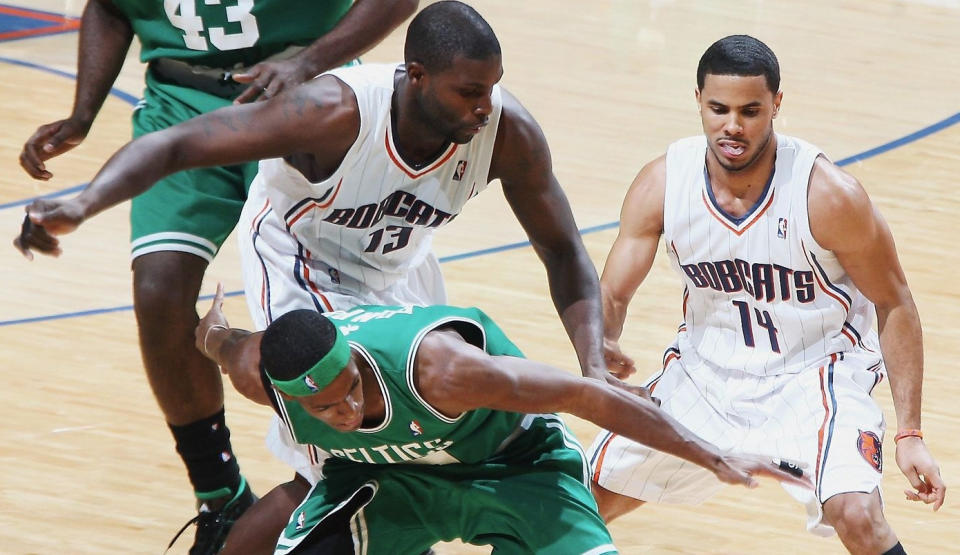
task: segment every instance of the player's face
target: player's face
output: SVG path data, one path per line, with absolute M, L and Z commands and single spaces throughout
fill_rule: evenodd
M 347 432 L 360 428 L 364 415 L 364 400 L 361 377 L 355 363 L 351 360 L 347 367 L 326 387 L 319 392 L 310 396 L 296 398 L 302 407 L 312 416 L 322 421 L 338 431 Z
M 492 111 L 492 91 L 495 84 L 501 79 L 503 72 L 500 56 L 492 56 L 484 60 L 476 60 L 457 55 L 449 68 L 442 71 L 424 74 L 422 92 L 419 98 L 420 106 L 430 125 L 449 140 L 459 144 L 468 143 L 487 123 Z
M 739 171 L 750 167 L 764 151 L 773 135 L 773 120 L 779 108 L 782 93 L 770 91 L 764 76 L 743 76 L 706 74 L 703 88 L 696 94 L 704 131 L 708 140 L 709 155 L 727 171 Z

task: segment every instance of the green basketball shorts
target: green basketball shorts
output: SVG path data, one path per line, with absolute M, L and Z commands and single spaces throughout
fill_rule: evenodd
M 131 239 L 132 259 L 147 253 L 162 251 L 175 251 L 191 253 L 210 262 L 234 227 L 239 217 L 249 185 L 257 171 L 257 162 L 251 162 L 234 166 L 194 169 L 176 173 L 161 180 L 144 193 L 133 199 L 131 209 Z M 230 100 L 187 88 L 156 81 L 148 72 L 144 97 L 133 113 L 133 128 L 135 137 L 170 127 L 193 117 L 230 104 Z
M 324 477 L 295 511 L 279 540 L 276 555 L 294 555 L 327 534 L 350 534 L 355 554 L 382 555 L 421 554 L 436 542 L 457 539 L 476 545 L 492 545 L 495 553 L 559 555 L 584 554 L 597 555 L 617 552 L 586 483 L 589 476 L 585 453 L 557 415 L 528 415 L 521 427 L 525 429 L 494 457 L 477 464 L 421 465 L 412 464 L 372 465 L 329 459 L 324 468 Z

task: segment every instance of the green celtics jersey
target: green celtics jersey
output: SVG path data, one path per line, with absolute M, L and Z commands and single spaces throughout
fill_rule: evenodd
M 155 58 L 164 57 L 188 61 L 194 64 L 215 67 L 231 67 L 239 63 L 246 66 L 252 65 L 292 45 L 306 46 L 333 28 L 351 6 L 351 0 L 123 0 L 113 0 L 113 4 L 130 20 L 134 32 L 141 42 L 141 60 L 145 62 Z
M 521 352 L 480 309 L 443 306 L 408 307 L 361 306 L 351 310 L 324 314 L 344 333 L 354 353 L 361 356 L 372 368 L 384 397 L 385 415 L 384 420 L 370 428 L 361 428 L 352 432 L 341 432 L 312 417 L 295 400 L 278 403 L 281 414 L 297 442 L 317 446 L 338 459 L 371 464 L 411 463 L 436 464 L 481 462 L 493 456 L 516 429 L 525 415 L 486 409 L 471 410 L 455 418 L 446 417 L 423 399 L 417 390 L 414 378 L 414 359 L 419 346 L 426 333 L 441 327 L 453 327 L 469 342 L 492 355 L 522 356 Z

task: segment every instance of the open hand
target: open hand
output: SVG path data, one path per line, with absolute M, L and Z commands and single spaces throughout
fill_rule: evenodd
M 84 139 L 90 126 L 72 118 L 68 118 L 40 126 L 24 145 L 20 157 L 20 164 L 28 174 L 37 179 L 48 180 L 54 176 L 47 170 L 44 162 L 69 150 L 80 144 Z
M 903 490 L 907 499 L 913 501 L 921 501 L 926 504 L 932 504 L 935 511 L 941 507 L 945 499 L 946 487 L 941 477 L 939 466 L 930 453 L 922 439 L 918 437 L 904 437 L 896 444 L 896 461 L 899 467 L 913 488 L 913 490 Z

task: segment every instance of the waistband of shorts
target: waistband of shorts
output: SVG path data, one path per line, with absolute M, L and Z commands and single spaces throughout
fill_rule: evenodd
M 250 85 L 233 81 L 233 75 L 246 72 L 251 66 L 245 66 L 238 64 L 229 68 L 223 68 L 189 64 L 189 62 L 172 58 L 155 58 L 149 62 L 148 68 L 159 82 L 190 88 L 226 99 L 234 98 Z M 262 61 L 275 61 L 291 58 L 305 48 L 301 46 L 292 46 Z

